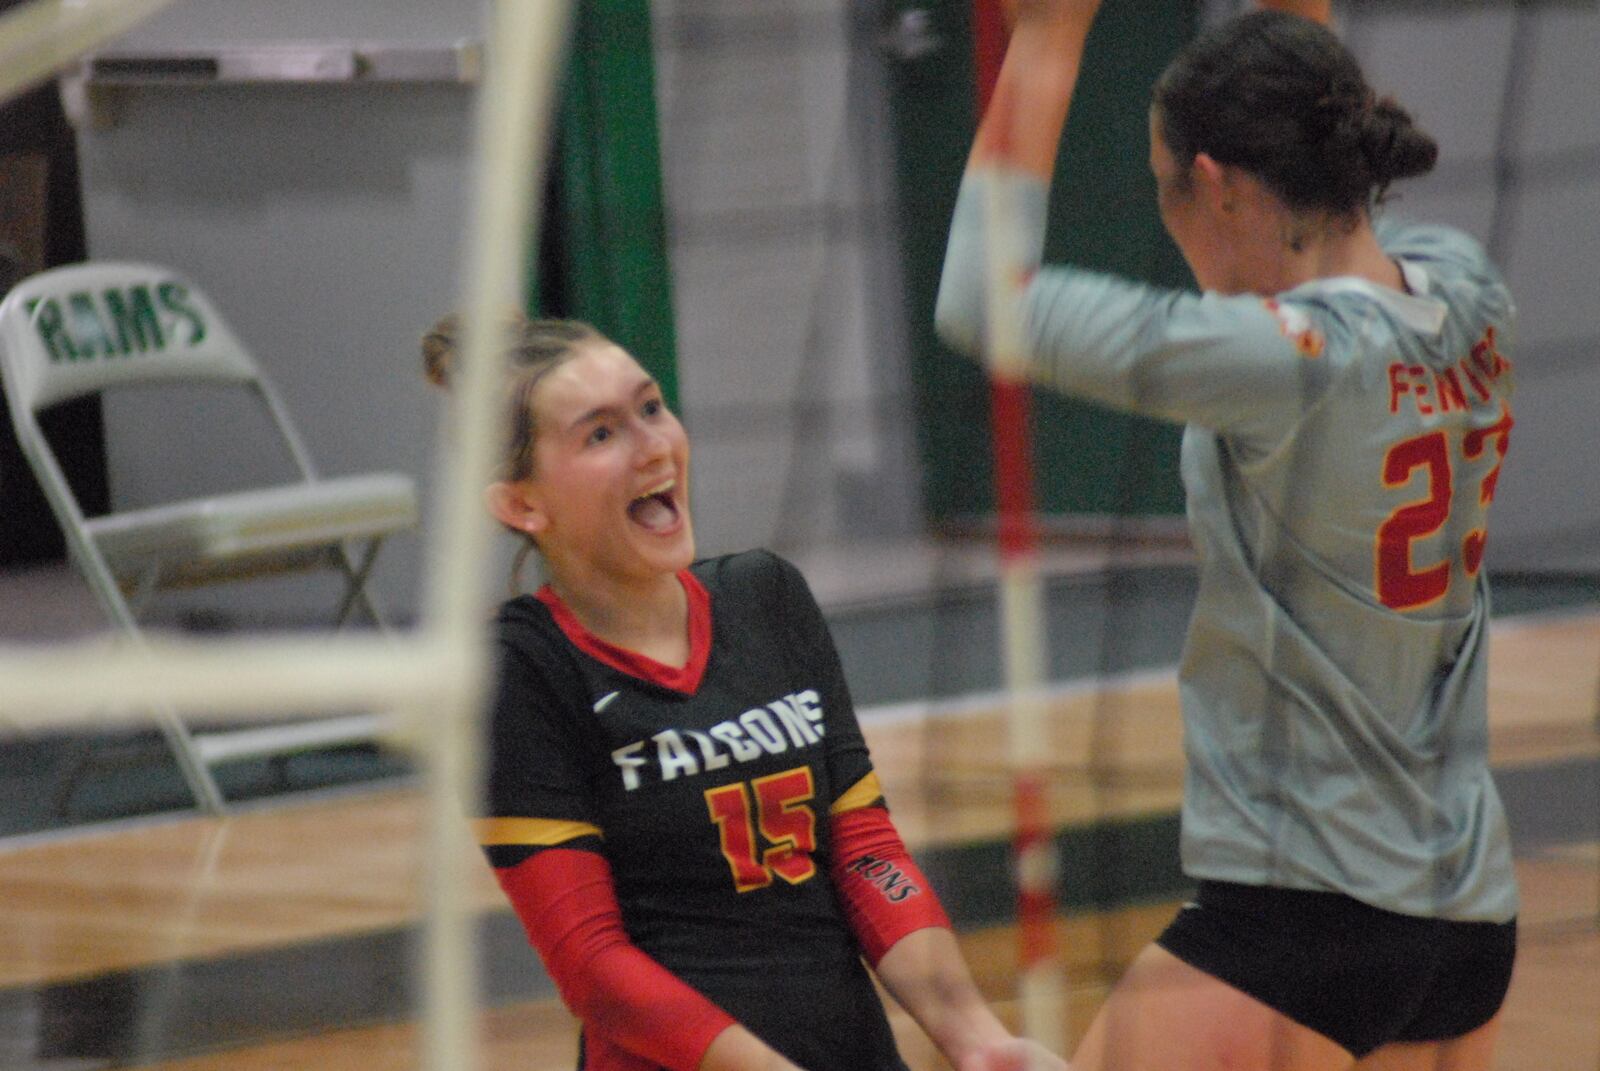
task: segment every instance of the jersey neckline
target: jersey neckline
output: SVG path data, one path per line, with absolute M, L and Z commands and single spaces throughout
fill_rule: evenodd
M 1395 261 L 1410 292 L 1399 291 L 1356 276 L 1336 276 L 1310 280 L 1281 295 L 1285 300 L 1317 293 L 1360 293 L 1379 303 L 1414 331 L 1436 336 L 1442 328 L 1449 308 L 1442 299 L 1433 295 L 1429 274 L 1423 266 L 1403 257 L 1396 257 Z
M 548 608 L 554 621 L 569 641 L 590 657 L 612 668 L 646 682 L 687 695 L 694 695 L 701 683 L 709 658 L 712 631 L 710 596 L 700 580 L 686 569 L 676 574 L 687 598 L 687 625 L 690 650 L 688 659 L 682 667 L 670 666 L 642 654 L 609 642 L 586 629 L 556 592 L 547 583 L 535 592 L 535 597 Z

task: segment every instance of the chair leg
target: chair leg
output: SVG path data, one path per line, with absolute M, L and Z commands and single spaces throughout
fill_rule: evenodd
M 377 630 L 386 635 L 390 632 L 387 623 L 366 590 L 367 579 L 374 564 L 382 538 L 374 537 L 366 542 L 358 560 L 353 558 L 347 545 L 342 545 L 337 552 L 338 561 L 346 580 L 346 591 L 336 614 L 334 625 L 336 629 L 346 624 L 354 610 L 359 606 Z
M 128 740 L 105 739 L 103 735 L 91 736 L 86 733 L 75 739 L 53 778 L 55 785 L 52 795 L 53 815 L 63 819 L 71 818 L 73 802 L 95 773 L 115 770 L 132 766 L 147 766 L 172 756 L 172 744 L 164 738 L 146 739 L 142 733 Z
M 211 772 L 201 758 L 193 736 L 175 710 L 161 703 L 151 708 L 150 712 L 172 751 L 181 773 L 200 809 L 209 814 L 223 814 L 227 808 L 225 799 Z M 68 530 L 68 537 L 75 557 L 84 576 L 116 628 L 135 644 L 143 645 L 144 639 L 133 609 L 123 596 L 120 586 L 96 546 L 80 531 Z M 143 580 L 153 583 L 156 577 L 148 575 Z
M 192 734 L 179 716 L 169 708 L 162 706 L 153 710 L 162 733 L 166 737 L 183 776 L 201 810 L 211 815 L 222 815 L 228 810 L 227 803 L 210 769 L 200 757 L 197 746 Z
M 88 739 L 80 737 L 72 743 L 72 753 L 64 764 L 66 769 L 52 797 L 54 814 L 63 818 L 68 816 L 71 804 L 78 787 L 82 783 L 93 763 L 93 745 Z
M 207 814 L 220 815 L 228 810 L 226 800 L 210 769 L 200 758 L 193 736 L 174 712 L 164 706 L 151 710 L 166 742 L 165 750 L 173 756 L 198 808 Z M 70 761 L 64 783 L 56 792 L 54 803 L 58 815 L 66 816 L 73 798 L 95 763 L 91 745 L 85 741 Z
M 129 614 L 135 621 L 141 616 L 148 605 L 158 585 L 160 574 L 160 565 L 153 565 L 141 571 L 126 596 L 126 600 Z

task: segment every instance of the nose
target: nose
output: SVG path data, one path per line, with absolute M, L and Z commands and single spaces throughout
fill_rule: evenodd
M 670 456 L 671 451 L 671 443 L 664 430 L 649 423 L 639 422 L 636 441 L 637 445 L 636 451 L 638 463 L 642 468 Z

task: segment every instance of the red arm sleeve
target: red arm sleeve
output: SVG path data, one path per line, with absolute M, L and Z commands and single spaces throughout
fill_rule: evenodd
M 929 927 L 950 928 L 950 922 L 930 885 L 911 857 L 884 807 L 869 806 L 833 814 L 830 818 L 833 847 L 829 872 L 849 924 L 873 966 L 897 941 L 913 931 Z
M 542 851 L 514 866 L 495 869 L 496 876 L 570 1010 L 583 1021 L 588 1031 L 675 1071 L 695 1071 L 711 1042 L 735 1020 L 631 943 L 624 929 L 608 862 L 595 852 L 558 848 Z

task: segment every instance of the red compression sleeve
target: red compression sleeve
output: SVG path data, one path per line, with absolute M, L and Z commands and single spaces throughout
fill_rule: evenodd
M 494 871 L 569 1009 L 583 1021 L 589 1034 L 610 1040 L 673 1071 L 695 1071 L 711 1042 L 735 1020 L 631 943 L 624 929 L 609 865 L 603 857 L 587 850 L 547 849 L 514 866 Z
M 931 927 L 950 928 L 950 922 L 935 893 L 909 854 L 885 808 L 870 806 L 833 815 L 830 820 L 833 845 L 830 873 L 848 920 L 870 963 L 874 966 L 898 940 L 916 930 Z

